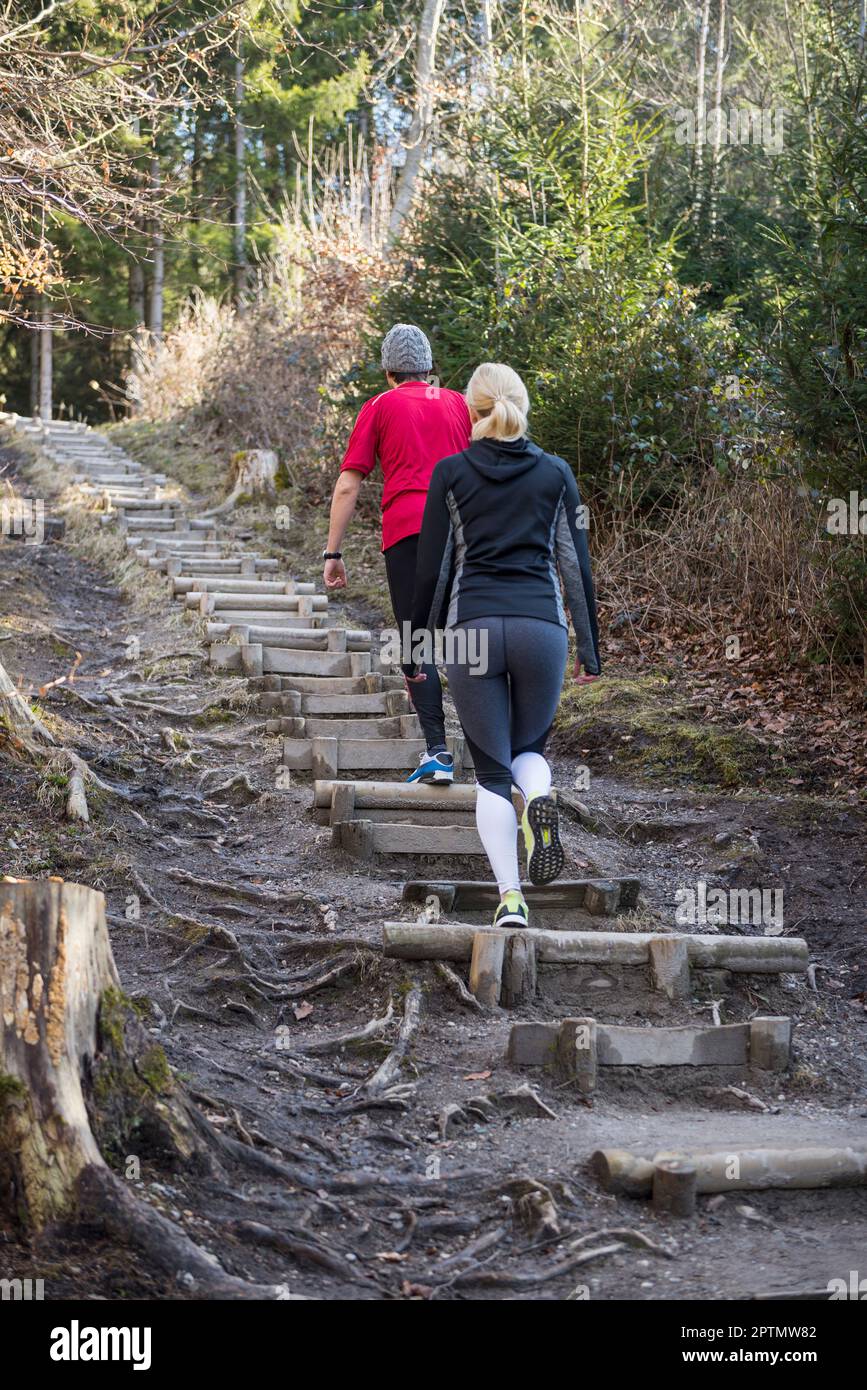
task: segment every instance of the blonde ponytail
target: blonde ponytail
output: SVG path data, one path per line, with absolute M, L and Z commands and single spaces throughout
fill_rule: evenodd
M 474 371 L 466 390 L 467 404 L 478 417 L 472 428 L 472 440 L 486 439 L 515 440 L 526 434 L 529 405 L 528 393 L 520 377 L 506 364 L 483 363 Z

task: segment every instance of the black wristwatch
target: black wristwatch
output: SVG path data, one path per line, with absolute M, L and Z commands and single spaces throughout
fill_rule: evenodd
M 325 549 L 322 553 L 322 560 L 338 560 L 342 559 L 342 551 L 330 552 Z

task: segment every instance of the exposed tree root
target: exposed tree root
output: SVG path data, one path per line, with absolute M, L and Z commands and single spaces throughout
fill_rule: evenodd
M 478 999 L 471 992 L 460 977 L 446 962 L 436 961 L 435 966 L 436 973 L 456 996 L 460 1002 L 475 1012 L 484 1012 L 483 1007 Z
M 89 1226 L 95 1226 L 118 1244 L 136 1247 L 153 1266 L 195 1297 L 218 1300 L 287 1299 L 293 1298 L 286 1285 L 259 1285 L 231 1275 L 226 1272 L 215 1257 L 191 1240 L 179 1227 L 132 1194 L 122 1181 L 105 1168 L 87 1167 L 79 1178 L 80 1219 Z
M 362 1088 L 368 1097 L 384 1094 L 397 1083 L 409 1048 L 418 1029 L 421 1017 L 422 995 L 421 987 L 416 983 L 405 997 L 403 1018 L 400 1027 L 397 1043 L 389 1055 Z
M 299 1044 L 302 1052 L 315 1055 L 326 1055 L 338 1052 L 347 1047 L 355 1047 L 380 1036 L 385 1031 L 394 1015 L 393 1003 L 390 998 L 386 1014 L 371 1021 L 361 1029 L 344 1033 L 331 1038 L 315 1040 Z
M 356 1268 L 335 1250 L 316 1241 L 306 1232 L 291 1230 L 277 1230 L 258 1222 L 238 1220 L 227 1223 L 225 1229 L 232 1234 L 258 1245 L 266 1245 L 290 1256 L 300 1263 L 314 1265 L 351 1283 L 375 1286 L 371 1277 Z

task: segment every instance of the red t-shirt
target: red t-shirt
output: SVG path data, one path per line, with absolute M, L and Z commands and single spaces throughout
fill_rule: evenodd
M 367 401 L 358 414 L 341 467 L 368 475 L 379 459 L 384 481 L 382 496 L 382 550 L 386 549 L 406 537 L 420 532 L 424 507 L 433 469 L 440 459 L 461 452 L 470 442 L 471 424 L 465 399 L 459 392 L 410 380 Z

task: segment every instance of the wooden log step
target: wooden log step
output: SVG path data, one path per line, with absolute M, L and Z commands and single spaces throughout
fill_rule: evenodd
M 171 531 L 176 529 L 177 522 L 174 515 L 163 517 L 127 517 L 124 522 L 124 528 L 129 532 L 146 531 L 150 533 L 158 531 Z
M 854 1146 L 800 1146 L 796 1148 L 762 1148 L 737 1150 L 732 1147 L 722 1152 L 692 1151 L 685 1155 L 695 1164 L 699 1194 L 776 1189 L 794 1190 L 844 1188 L 867 1185 L 867 1143 Z M 651 1197 L 656 1165 L 674 1156 L 666 1150 L 647 1158 L 622 1150 L 597 1150 L 591 1157 L 591 1169 L 605 1191 L 623 1195 Z
M 162 516 L 166 512 L 183 512 L 183 502 L 178 498 L 149 498 L 149 496 L 126 496 L 115 493 L 108 493 L 104 489 L 100 489 L 101 495 L 106 496 L 114 503 L 114 509 L 118 512 L 131 512 L 137 516 L 144 513 L 148 516 Z
M 295 582 L 289 579 L 260 576 L 256 572 L 243 576 L 239 569 L 235 574 L 223 573 L 210 574 L 188 573 L 185 567 L 183 574 L 173 577 L 173 587 L 175 594 L 190 594 L 195 593 L 228 599 L 228 606 L 240 604 L 238 596 L 242 596 L 241 602 L 252 609 L 258 607 L 260 598 L 275 598 L 298 597 Z
M 188 556 L 192 558 L 202 555 L 208 556 L 212 554 L 218 556 L 225 553 L 226 541 L 217 538 L 209 539 L 193 533 L 188 533 L 182 536 L 167 535 L 154 538 L 150 543 L 155 554 L 164 556 L 167 558 Z
M 99 485 L 102 489 L 113 486 L 124 487 L 140 486 L 144 488 L 155 485 L 157 480 L 156 476 L 147 476 L 114 469 L 110 471 L 93 471 L 76 473 L 73 481 L 91 481 Z
M 263 629 L 296 629 L 307 630 L 324 628 L 328 620 L 327 612 L 293 614 L 284 612 L 272 614 L 259 610 L 252 611 L 240 608 L 221 610 L 217 616 L 219 622 L 226 626 L 227 630 L 231 627 L 250 629 L 255 626 L 259 632 Z M 194 611 L 201 611 L 200 594 L 191 594 L 184 597 L 185 608 Z
M 447 825 L 433 826 L 371 821 L 366 819 L 335 823 L 332 830 L 334 843 L 347 852 L 362 860 L 369 860 L 376 854 L 422 856 L 476 856 L 485 854 L 475 826 Z
M 538 910 L 555 909 L 581 909 L 594 915 L 612 915 L 635 906 L 640 885 L 637 877 L 614 879 L 561 880 L 542 886 L 523 884 L 522 891 L 529 906 Z M 499 892 L 494 883 L 480 881 L 446 882 L 412 880 L 403 885 L 403 901 L 423 904 L 431 894 L 438 896 L 446 910 L 467 911 L 494 911 L 499 901 Z
M 167 500 L 162 493 L 162 489 L 156 488 L 146 480 L 131 478 L 122 484 L 105 485 L 97 481 L 85 480 L 78 483 L 81 492 L 88 496 L 95 496 L 115 502 L 142 504 L 157 504 Z M 78 475 L 83 479 L 88 475 Z
M 690 966 L 699 969 L 722 969 L 738 973 L 804 973 L 809 962 L 807 943 L 802 939 L 667 933 L 663 938 L 684 945 Z M 660 934 L 613 932 L 554 931 L 530 929 L 540 963 L 555 964 L 587 963 L 600 965 L 641 966 L 650 964 L 652 944 L 660 939 Z M 383 925 L 384 955 L 408 959 L 468 960 L 472 952 L 472 939 L 478 927 L 468 924 L 433 924 L 390 922 Z
M 369 780 L 343 780 L 323 779 L 314 782 L 314 807 L 324 809 L 332 807 L 335 793 L 340 787 L 351 787 L 354 793 L 356 807 L 360 810 L 387 809 L 406 810 L 410 815 L 417 806 L 441 810 L 448 815 L 452 809 L 475 810 L 475 785 L 458 783 L 440 785 Z M 455 738 L 447 741 L 454 756 L 462 739 Z
M 757 1017 L 749 1022 L 716 1026 L 640 1027 L 595 1024 L 595 1065 L 623 1067 L 690 1066 L 743 1067 L 753 1065 L 763 1070 L 784 1071 L 790 1064 L 792 1024 L 789 1017 Z M 566 1079 L 574 1079 L 575 1059 L 573 1055 L 574 1031 L 568 1021 L 519 1023 L 511 1027 L 507 1054 L 509 1061 L 518 1066 L 544 1066 Z M 769 1059 L 766 1044 L 769 1033 L 777 1037 L 777 1045 Z M 589 1036 L 579 1040 L 589 1050 Z M 756 1040 L 755 1055 L 752 1046 L 754 1036 Z
M 246 635 L 245 640 L 271 647 L 305 647 L 312 650 L 335 651 L 370 651 L 372 633 L 362 630 L 348 630 L 334 627 L 323 628 L 252 626 L 244 624 L 231 624 L 215 621 L 206 623 L 206 634 L 210 640 L 225 640 L 232 630 L 241 629 Z
M 207 615 L 224 610 L 243 608 L 248 611 L 295 612 L 326 611 L 328 606 L 327 596 L 314 594 L 300 594 L 287 587 L 287 582 L 267 581 L 238 581 L 221 581 L 220 590 L 202 590 L 199 606 L 202 613 Z
M 182 568 L 175 573 L 169 571 L 175 582 L 174 593 L 186 592 L 195 586 L 196 580 L 207 577 L 249 574 L 253 576 L 266 573 L 273 574 L 279 569 L 277 560 L 264 559 L 255 555 L 245 556 L 195 559 L 191 557 L 165 557 L 168 564 L 182 564 Z

